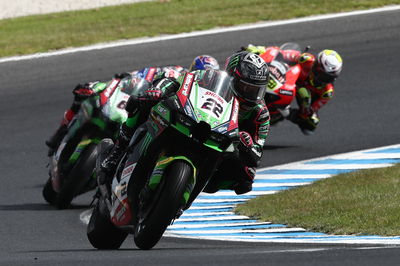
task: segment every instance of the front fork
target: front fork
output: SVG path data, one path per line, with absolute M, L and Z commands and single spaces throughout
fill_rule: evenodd
M 60 154 L 66 153 L 65 148 L 66 143 L 59 144 L 64 146 L 63 147 L 59 147 L 57 153 L 52 156 L 50 160 L 52 160 L 51 164 L 54 165 L 50 168 L 53 186 L 53 187 L 57 193 L 60 189 L 63 181 L 63 178 L 70 170 L 77 161 L 84 150 L 92 143 L 96 144 L 100 142 L 101 140 L 97 138 L 89 139 L 83 138 L 77 145 L 68 159 L 62 159 Z
M 193 170 L 193 175 L 190 182 L 186 188 L 183 197 L 182 202 L 182 206 L 186 206 L 189 200 L 191 194 L 195 186 L 196 182 L 196 178 L 197 170 L 195 166 L 190 159 L 184 156 L 161 156 L 157 162 L 155 167 L 144 190 L 143 189 L 140 196 L 141 200 L 143 196 L 147 196 L 156 190 L 159 185 L 164 177 L 164 173 L 168 166 L 172 164 L 175 160 L 181 160 L 185 161 L 192 166 Z M 145 200 L 147 199 L 142 199 Z
M 136 163 L 130 165 L 123 170 L 120 181 L 114 178 L 112 186 L 113 189 L 110 212 L 111 219 L 114 224 L 118 226 L 128 226 L 136 223 L 135 213 L 142 208 L 146 208 L 147 204 L 152 203 L 152 198 L 156 193 L 157 189 L 161 183 L 164 176 L 164 173 L 168 166 L 176 160 L 183 160 L 189 163 L 194 169 L 193 176 L 184 193 L 182 200 L 182 209 L 188 202 L 191 193 L 195 184 L 196 169 L 191 161 L 187 158 L 183 156 L 169 157 L 165 156 L 161 156 L 157 161 L 152 173 L 142 188 L 138 192 L 138 200 L 137 204 L 130 202 L 128 195 L 128 185 L 130 182 L 133 170 L 136 166 Z
M 101 139 L 97 138 L 89 138 L 87 139 L 82 139 L 78 144 L 68 160 L 69 165 L 70 164 L 74 164 L 79 158 L 81 154 L 86 148 L 88 146 L 93 143 L 97 145 L 99 142 L 100 144 Z

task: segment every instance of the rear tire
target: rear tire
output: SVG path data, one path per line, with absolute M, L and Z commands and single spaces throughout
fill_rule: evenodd
M 103 198 L 100 198 L 98 202 L 93 210 L 90 220 L 87 227 L 87 235 L 88 239 L 92 246 L 98 249 L 118 249 L 126 238 L 128 233 L 120 230 L 111 222 L 110 215 Z
M 67 177 L 66 177 L 56 198 L 54 204 L 58 209 L 63 209 L 68 208 L 70 204 L 74 197 L 85 191 L 85 187 L 90 181 L 90 179 L 95 168 L 97 153 L 96 144 L 93 143 L 88 146 L 82 153 L 80 157 L 69 173 Z
M 176 217 L 177 213 L 183 204 L 183 196 L 193 175 L 193 168 L 185 161 L 180 160 L 172 163 L 166 170 L 160 184 L 159 185 L 161 186 L 156 199 L 145 211 L 148 212 L 147 216 L 137 222 L 138 223 L 135 229 L 134 238 L 135 244 L 141 249 L 147 250 L 155 246 L 162 236 L 166 229 L 171 223 L 172 220 Z

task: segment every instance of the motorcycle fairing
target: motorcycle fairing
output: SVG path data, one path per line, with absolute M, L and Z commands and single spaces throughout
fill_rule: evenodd
M 179 99 L 182 106 L 185 107 L 188 97 L 189 94 L 190 96 L 190 91 L 192 87 L 192 85 L 195 79 L 195 74 L 191 73 L 186 73 L 183 80 L 182 84 L 180 88 L 177 92 L 177 95 Z
M 106 89 L 103 90 L 100 94 L 100 106 L 103 106 L 107 101 L 112 94 L 113 94 L 120 82 L 120 79 L 113 79 L 108 85 Z
M 127 120 L 128 115 L 125 109 L 128 100 L 130 96 L 126 93 L 120 90 L 115 90 L 102 109 L 102 111 L 105 116 L 118 123 L 122 123 Z
M 297 65 L 289 67 L 287 64 L 277 61 L 273 61 L 269 63 L 270 77 L 269 82 L 267 86 L 267 93 L 274 94 L 277 96 L 272 99 L 274 107 L 279 107 L 283 108 L 289 105 L 295 97 L 296 93 L 296 82 L 298 77 L 300 73 L 300 67 Z
M 110 211 L 111 220 L 115 225 L 120 226 L 126 225 L 130 222 L 132 218 L 132 214 L 129 206 L 128 199 L 127 194 L 128 196 L 127 190 L 130 179 L 132 175 L 131 174 L 136 164 L 137 163 L 126 166 L 123 172 L 125 172 L 121 178 L 120 182 L 114 177 L 112 184 L 112 188 L 113 192 L 111 197 L 112 207 Z
M 149 132 L 144 133 L 145 132 L 143 129 L 147 125 L 142 125 L 144 126 L 138 128 L 137 133 L 132 138 L 128 149 L 133 149 L 132 153 L 125 160 L 123 159 L 119 168 L 122 166 L 122 172 L 117 171 L 113 179 L 112 184 L 112 192 L 111 199 L 112 207 L 110 211 L 111 220 L 115 225 L 120 226 L 124 226 L 130 224 L 132 221 L 132 215 L 128 200 L 127 193 L 128 185 L 132 177 L 135 176 L 134 172 L 136 168 L 138 160 L 145 151 L 150 143 L 152 138 Z M 143 134 L 138 133 L 140 132 L 145 134 Z M 134 144 L 139 141 L 136 145 Z

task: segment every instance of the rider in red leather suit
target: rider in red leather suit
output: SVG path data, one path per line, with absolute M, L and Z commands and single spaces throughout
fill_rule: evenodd
M 307 135 L 313 133 L 319 121 L 317 111 L 329 101 L 333 97 L 334 91 L 334 82 L 342 70 L 342 59 L 336 51 L 330 50 L 323 50 L 316 56 L 308 52 L 303 53 L 297 50 L 283 50 L 278 47 L 274 46 L 269 47 L 249 45 L 246 50 L 257 53 L 268 63 L 280 56 L 288 65 L 292 66 L 299 65 L 300 71 L 296 83 L 296 99 L 300 109 L 292 109 L 288 118 L 293 122 L 298 124 L 303 133 Z

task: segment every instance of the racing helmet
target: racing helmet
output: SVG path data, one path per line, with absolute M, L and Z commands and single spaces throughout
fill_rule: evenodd
M 215 69 L 217 70 L 219 69 L 219 65 L 217 60 L 213 57 L 208 55 L 200 55 L 196 57 L 195 57 L 189 69 L 189 71 L 201 70 L 205 70 L 207 68 Z
M 326 50 L 328 49 L 322 51 L 318 54 L 317 59 L 315 63 L 312 68 L 312 75 L 311 80 L 314 86 L 321 86 L 330 83 L 334 82 L 339 75 L 342 69 L 343 62 L 341 57 L 336 51 L 332 50 Z
M 266 63 L 259 55 L 245 51 L 234 54 L 226 60 L 225 70 L 233 77 L 233 92 L 241 100 L 254 105 L 259 100 L 263 99 L 269 79 L 269 71 Z

